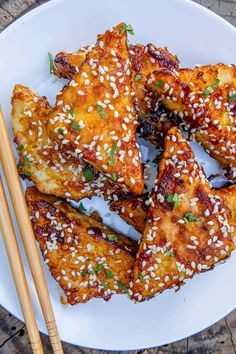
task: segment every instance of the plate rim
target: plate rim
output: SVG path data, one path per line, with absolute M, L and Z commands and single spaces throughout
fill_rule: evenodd
M 59 3 L 65 3 L 67 0 L 50 0 L 45 3 L 41 4 L 38 6 L 25 13 L 15 20 L 9 23 L 6 28 L 1 31 L 0 36 L 0 41 L 4 39 L 8 34 L 17 29 L 17 25 L 18 26 L 26 21 L 32 17 L 43 11 L 54 7 Z M 211 10 L 207 8 L 202 5 L 197 3 L 192 0 L 170 0 L 178 3 L 184 3 L 188 6 L 192 6 L 198 8 L 201 12 L 205 13 L 209 16 L 215 17 L 217 21 L 221 23 L 236 34 L 236 27 L 230 23 L 225 19 Z M 221 313 L 213 323 L 209 325 L 205 325 L 200 329 L 194 333 L 182 336 L 183 335 L 178 336 L 172 341 L 166 342 L 164 341 L 157 345 L 161 346 L 177 342 L 184 339 L 197 334 L 209 328 L 218 322 L 229 314 L 236 309 L 236 302 L 234 308 L 228 309 Z M 139 347 L 135 347 L 127 344 L 122 350 L 120 346 L 119 349 L 109 348 L 99 347 L 101 346 L 93 347 L 89 347 L 82 345 L 80 345 L 72 341 L 68 342 L 66 340 L 62 339 L 63 342 L 83 348 L 88 348 L 98 350 L 111 351 L 135 350 L 152 349 L 157 348 L 157 346 Z M 16 315 L 17 308 L 9 311 L 7 308 L 0 303 L 0 304 L 5 310 L 9 312 L 18 319 L 25 323 L 23 315 L 20 307 L 20 312 Z M 48 335 L 46 329 L 39 325 L 39 329 L 41 333 Z M 4 173 L 2 178 L 5 179 Z

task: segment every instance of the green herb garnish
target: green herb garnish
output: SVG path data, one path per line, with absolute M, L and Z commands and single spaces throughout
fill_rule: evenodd
M 72 108 L 69 112 L 72 118 L 74 118 L 75 114 L 74 110 Z
M 72 129 L 79 131 L 81 130 L 81 129 L 77 123 L 73 120 L 72 121 Z
M 114 235 L 108 234 L 107 237 L 109 241 L 113 241 L 118 242 L 118 240 L 116 236 Z
M 178 207 L 180 200 L 179 196 L 176 192 L 173 196 L 173 194 L 169 194 L 167 197 L 167 202 L 170 203 L 174 203 L 174 209 L 176 209 Z
M 113 277 L 111 276 L 113 276 L 111 271 L 107 270 L 105 270 L 106 277 L 110 279 Z
M 215 88 L 216 88 L 220 81 L 219 79 L 216 79 L 214 83 L 209 87 L 205 90 L 204 89 L 203 94 L 206 98 L 210 93 L 212 93 Z
M 91 261 L 91 259 L 89 258 L 87 258 L 86 261 Z
M 80 202 L 78 209 L 78 210 L 82 212 L 86 212 L 87 211 L 82 202 Z
M 95 178 L 95 176 L 90 170 L 86 169 L 84 173 L 84 176 L 86 180 L 91 180 Z
M 127 26 L 125 23 L 121 30 L 121 33 L 127 32 L 131 34 L 132 35 L 134 35 L 134 31 L 132 26 L 129 24 Z
M 127 286 L 120 281 L 118 283 L 118 287 L 120 291 L 124 291 L 125 294 L 128 294 L 128 291 Z
M 31 165 L 29 158 L 27 156 L 23 156 L 23 158 L 28 168 L 29 167 L 30 169 Z
M 230 102 L 234 102 L 232 101 L 236 100 L 236 93 L 234 94 L 230 96 L 229 95 L 228 101 Z
M 101 284 L 104 288 L 108 289 L 109 287 L 109 285 L 105 282 L 101 282 Z
M 140 74 L 136 74 L 135 77 L 136 82 L 137 81 L 141 79 L 142 76 Z
M 177 55 L 174 55 L 174 57 L 178 62 L 179 60 L 179 59 Z
M 93 275 L 95 273 L 94 270 L 90 269 L 89 272 L 89 273 Z
M 201 219 L 194 216 L 191 212 L 187 212 L 184 218 L 185 223 L 188 224 L 190 222 L 197 221 L 201 221 Z
M 101 264 L 98 265 L 98 266 L 94 268 L 94 271 L 98 272 L 102 270 L 103 269 L 103 265 Z
M 114 182 L 115 181 L 117 180 L 117 177 L 115 173 L 113 171 L 111 178 Z
M 109 162 L 111 166 L 114 166 L 115 162 L 114 160 L 114 156 L 116 149 L 116 144 L 113 144 L 110 151 L 110 162 Z
M 162 88 L 164 84 L 164 81 L 162 80 L 158 80 L 156 84 L 157 89 L 158 88 Z
M 49 52 L 48 51 L 48 55 L 50 63 L 50 73 L 53 74 L 54 73 L 55 65 L 54 59 L 51 53 Z
M 166 253 L 167 256 L 174 256 L 174 254 L 173 250 L 168 250 Z
M 21 151 L 23 150 L 24 146 L 25 145 L 21 144 L 18 146 L 18 150 Z
M 105 118 L 106 116 L 105 112 L 103 110 L 100 105 L 97 105 L 97 109 L 99 114 L 100 114 L 101 117 Z
M 139 274 L 139 278 L 141 282 L 142 281 L 144 277 L 143 276 L 140 272 Z
M 84 270 L 83 269 L 81 273 L 82 277 L 85 277 L 86 275 L 86 271 Z
M 58 132 L 61 134 L 63 134 L 63 129 L 62 128 L 58 128 Z

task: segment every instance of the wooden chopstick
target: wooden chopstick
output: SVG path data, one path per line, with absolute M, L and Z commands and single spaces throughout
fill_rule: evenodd
M 0 226 L 2 233 L 10 265 L 14 280 L 26 325 L 32 349 L 33 353 L 38 354 L 43 354 L 43 350 L 41 341 L 36 322 L 28 288 L 23 267 L 16 238 L 13 227 L 2 182 L 0 175 Z
M 0 108 L 0 158 L 9 190 L 12 203 L 20 230 L 24 247 L 33 278 L 35 286 L 44 317 L 51 343 L 54 353 L 61 354 L 63 351 L 55 320 L 46 282 L 37 248 L 33 231 L 20 181 L 12 150 L 12 149 L 5 122 L 1 106 Z

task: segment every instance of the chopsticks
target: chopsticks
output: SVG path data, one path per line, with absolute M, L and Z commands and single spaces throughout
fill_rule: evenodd
M 33 353 L 38 354 L 42 354 L 43 350 L 41 341 L 36 322 L 28 288 L 23 267 L 12 223 L 2 182 L 0 175 L 0 226 L 2 233 L 8 257 L 14 280 L 26 325 L 32 349 Z
M 59 354 L 63 353 L 63 351 L 56 324 L 51 303 L 45 278 L 36 244 L 33 231 L 21 185 L 11 146 L 2 110 L 0 106 L 0 158 L 9 190 L 12 203 L 20 230 L 24 247 L 33 278 L 35 286 L 47 328 L 51 343 L 54 353 Z

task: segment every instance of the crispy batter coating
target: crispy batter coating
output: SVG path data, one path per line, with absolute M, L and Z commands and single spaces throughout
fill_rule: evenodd
M 46 128 L 48 117 L 51 110 L 46 98 L 42 98 L 28 88 L 21 85 L 16 85 L 13 92 L 12 103 L 12 125 L 15 138 L 20 156 L 20 174 L 32 180 L 40 192 L 66 198 L 70 198 L 78 201 L 86 197 L 98 196 L 102 196 L 106 199 L 117 199 L 117 195 L 122 192 L 112 182 L 94 168 L 74 156 L 63 147 L 51 140 L 48 135 Z
M 137 230 L 141 233 L 143 233 L 147 222 L 148 208 L 149 202 L 147 196 L 141 197 L 125 197 L 113 202 L 111 202 L 110 207 L 111 210 L 117 212 L 127 223 L 131 225 Z M 235 238 L 236 234 L 236 185 L 231 185 L 231 186 L 219 189 L 216 189 L 217 194 L 225 200 L 225 203 L 229 209 L 231 213 L 230 220 L 230 224 L 234 229 L 233 234 Z
M 236 81 L 236 67 L 231 65 L 218 64 L 216 65 L 209 65 L 193 69 L 180 69 L 178 76 L 173 72 L 166 70 L 157 71 L 152 74 L 147 82 L 147 88 L 159 96 L 165 107 L 177 113 L 185 123 L 185 128 L 189 130 L 191 134 L 191 139 L 199 142 L 211 156 L 215 158 L 227 168 L 232 168 L 234 178 L 236 175 L 236 138 L 235 131 L 236 127 L 235 123 Z
M 178 287 L 183 284 L 184 279 L 192 277 L 196 273 L 208 270 L 216 263 L 228 257 L 235 247 L 232 237 L 231 215 L 224 198 L 219 195 L 217 191 L 212 189 L 203 172 L 194 159 L 194 154 L 186 140 L 176 127 L 172 127 L 165 140 L 165 150 L 159 166 L 159 171 L 155 187 L 151 197 L 147 224 L 142 237 L 134 267 L 130 288 L 132 292 L 131 297 L 138 302 L 151 298 L 156 294 L 174 286 Z
M 26 195 L 26 199 L 36 239 L 39 243 L 42 254 L 53 276 L 59 284 L 66 294 L 68 303 L 72 305 L 89 301 L 91 298 L 98 297 L 108 301 L 113 294 L 118 294 L 127 293 L 127 287 L 137 248 L 137 243 L 118 233 L 108 228 L 91 217 L 84 214 L 74 209 L 67 203 L 57 198 L 45 195 L 38 192 L 35 187 L 27 188 Z
M 147 211 L 148 207 L 145 203 L 146 199 L 146 197 L 140 197 L 138 198 L 132 197 L 128 198 L 122 198 L 115 201 L 110 204 L 110 209 L 113 211 L 117 212 L 127 223 L 131 225 L 141 233 L 143 233 L 146 221 L 147 215 Z
M 179 60 L 171 54 L 166 47 L 161 48 L 157 48 L 154 44 L 147 44 L 146 46 L 139 44 L 129 46 L 129 54 L 132 66 L 132 87 L 135 94 L 134 98 L 135 102 L 135 108 L 138 113 L 140 117 L 149 113 L 155 111 L 156 107 L 157 99 L 156 95 L 152 91 L 145 89 L 145 84 L 147 80 L 148 75 L 154 71 L 163 68 L 173 71 L 177 70 L 179 66 Z
M 148 76 L 152 72 L 161 68 L 165 68 L 171 70 L 177 70 L 179 66 L 179 61 L 176 56 L 173 56 L 166 47 L 158 48 L 153 44 L 150 43 L 145 46 L 140 44 L 133 45 L 129 45 L 129 58 L 131 63 L 132 73 L 132 89 L 134 92 L 135 109 L 141 118 L 145 115 L 155 110 L 157 100 L 155 95 L 144 87 Z M 88 52 L 88 47 L 84 48 L 82 47 L 78 52 L 74 53 L 64 52 L 62 51 L 57 54 L 55 58 L 55 68 L 54 72 L 58 77 L 62 77 L 72 79 L 76 72 L 78 72 L 80 66 L 85 59 Z
M 125 189 L 136 194 L 141 194 L 144 187 L 143 173 L 140 158 L 140 154 L 135 135 L 137 122 L 133 106 L 133 101 L 131 93 L 131 69 L 126 42 L 127 36 L 124 23 L 98 36 L 96 46 L 90 50 L 78 73 L 74 77 L 57 98 L 55 107 L 50 115 L 48 127 L 51 137 L 55 139 L 70 150 L 79 153 L 80 157 L 94 166 L 100 171 Z

